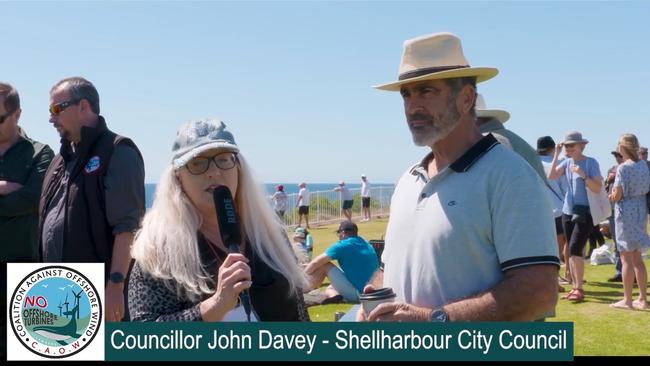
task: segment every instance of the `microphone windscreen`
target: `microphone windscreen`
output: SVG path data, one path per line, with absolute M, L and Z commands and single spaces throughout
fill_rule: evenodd
M 228 187 L 224 186 L 218 186 L 213 193 L 213 199 L 217 215 L 221 237 L 224 245 L 228 248 L 230 252 L 238 253 L 241 240 L 241 234 L 233 197 Z M 252 307 L 250 297 L 248 290 L 243 290 L 240 295 L 240 299 L 249 322 L 251 321 L 251 317 Z
M 229 248 L 234 245 L 239 246 L 241 239 L 241 234 L 233 197 L 228 187 L 224 186 L 218 186 L 213 193 L 213 199 L 218 220 L 221 237 L 224 245 Z

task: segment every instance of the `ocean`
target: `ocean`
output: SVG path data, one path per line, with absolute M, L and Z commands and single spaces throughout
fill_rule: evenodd
M 284 191 L 288 194 L 299 193 L 298 183 L 266 183 L 264 186 L 268 195 L 272 195 L 275 191 L 275 187 L 279 184 L 284 185 Z M 330 191 L 337 186 L 337 183 L 307 183 L 307 187 L 311 192 L 322 191 Z M 150 208 L 152 205 L 156 184 L 150 183 L 146 183 L 145 188 L 146 208 Z M 362 185 L 359 183 L 346 183 L 346 186 L 351 189 L 359 189 Z M 393 186 L 393 183 L 377 183 L 371 182 L 371 187 L 386 186 Z

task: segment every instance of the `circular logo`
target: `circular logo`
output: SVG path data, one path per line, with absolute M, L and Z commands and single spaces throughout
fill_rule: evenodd
M 102 307 L 98 292 L 94 286 L 84 275 L 73 269 L 61 266 L 48 266 L 37 270 L 31 273 L 22 280 L 12 295 L 9 310 L 10 321 L 15 335 L 28 350 L 41 356 L 51 358 L 62 358 L 70 356 L 82 350 L 93 340 L 100 327 L 102 318 Z
M 88 161 L 84 169 L 86 173 L 91 173 L 99 169 L 100 165 L 100 159 L 98 156 L 94 156 Z

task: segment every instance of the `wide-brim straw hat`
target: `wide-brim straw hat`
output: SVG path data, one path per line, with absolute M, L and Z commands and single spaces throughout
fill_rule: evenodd
M 563 144 L 585 144 L 589 143 L 589 141 L 583 138 L 581 133 L 577 131 L 572 131 L 568 133 L 567 133 L 563 142 Z
M 390 91 L 399 91 L 403 84 L 427 80 L 470 77 L 476 77 L 476 82 L 482 82 L 490 79 L 498 74 L 498 69 L 489 67 L 471 67 L 465 57 L 462 48 L 460 38 L 452 33 L 442 32 L 417 37 L 404 42 L 404 48 L 399 68 L 398 81 L 376 86 L 374 88 Z
M 510 116 L 509 112 L 499 109 L 487 109 L 485 101 L 481 94 L 477 93 L 477 98 L 475 108 L 476 113 L 477 117 L 482 118 L 496 118 L 499 122 L 504 123 L 509 120 Z

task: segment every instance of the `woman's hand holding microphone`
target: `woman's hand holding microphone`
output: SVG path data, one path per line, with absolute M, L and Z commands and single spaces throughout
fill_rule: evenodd
M 252 284 L 250 267 L 248 265 L 248 260 L 244 255 L 237 253 L 230 253 L 220 267 L 218 274 L 218 281 L 216 291 L 211 297 L 203 301 L 200 306 L 203 320 L 208 321 L 219 321 L 223 320 L 227 312 L 235 308 L 240 294 L 243 291 L 250 288 Z

